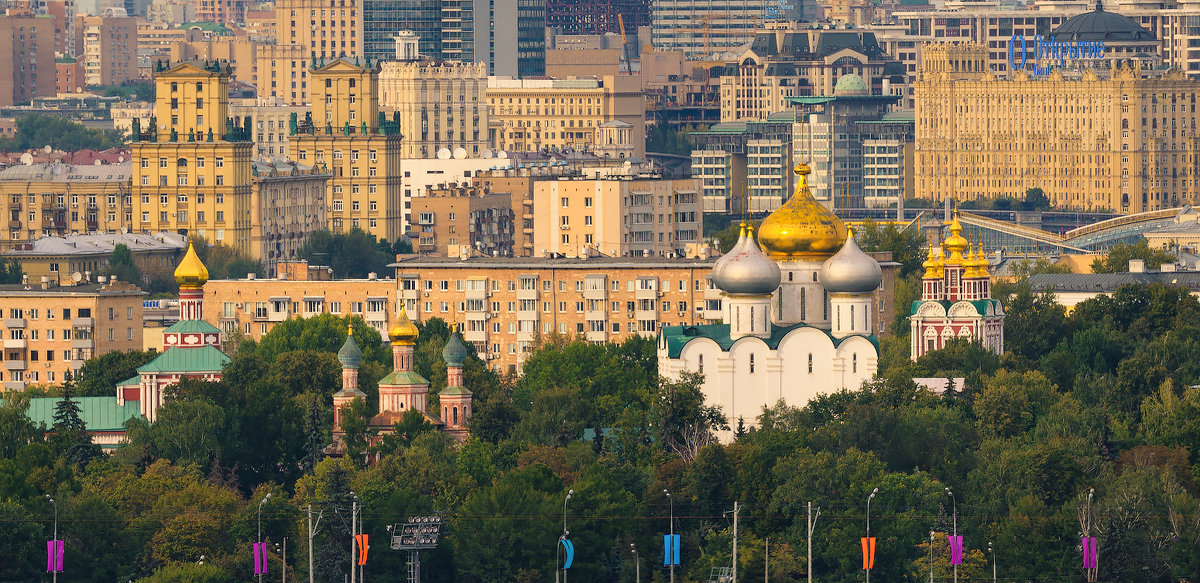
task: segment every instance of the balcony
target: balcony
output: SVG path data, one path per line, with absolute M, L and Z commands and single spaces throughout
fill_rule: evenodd
M 403 289 L 399 291 L 399 298 L 407 300 L 417 300 L 420 296 L 420 291 L 416 289 Z
M 585 339 L 589 342 L 605 342 L 607 339 L 607 333 L 603 331 L 589 331 L 585 333 Z
M 468 342 L 478 342 L 485 343 L 487 340 L 487 332 L 482 330 L 478 331 L 464 331 L 463 334 L 464 340 Z
M 535 342 L 537 334 L 533 331 L 517 331 L 517 342 Z
M 93 318 L 89 317 L 76 317 L 72 319 L 72 326 L 75 328 L 91 328 L 94 324 Z
M 656 321 L 658 320 L 658 312 L 651 310 L 637 310 L 634 317 L 636 320 L 643 321 L 651 320 Z
M 26 319 L 22 318 L 6 318 L 4 321 L 5 326 L 10 329 L 19 328 L 25 328 L 27 324 Z
M 536 322 L 539 317 L 539 312 L 535 310 L 517 310 L 517 319 L 520 321 L 527 321 Z
M 95 341 L 91 338 L 87 338 L 83 339 L 76 338 L 72 340 L 72 349 L 94 349 L 95 345 Z
M 489 294 L 486 288 L 480 288 L 476 289 L 468 289 L 463 293 L 466 300 L 486 300 Z
M 485 321 L 488 317 L 488 313 L 485 311 L 465 311 L 465 319 L 469 321 Z
M 539 296 L 537 289 L 517 289 L 517 300 L 537 300 Z
M 27 348 L 27 342 L 24 338 L 18 339 L 13 339 L 9 338 L 3 340 L 3 347 L 6 349 L 23 349 Z
M 22 371 L 26 370 L 27 366 L 26 361 L 22 360 L 5 360 L 4 363 L 4 369 L 11 371 Z
M 604 310 L 589 310 L 585 312 L 585 321 L 603 321 L 607 320 L 607 316 L 608 312 Z
M 4 381 L 4 387 L 5 391 L 19 391 L 24 390 L 25 386 L 24 382 L 20 381 Z

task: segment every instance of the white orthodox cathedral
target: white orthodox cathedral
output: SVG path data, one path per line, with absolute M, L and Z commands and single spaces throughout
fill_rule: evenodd
M 745 227 L 736 245 L 713 265 L 713 284 L 723 291 L 723 324 L 662 327 L 657 345 L 661 374 L 675 380 L 685 371 L 703 373 L 706 404 L 719 406 L 732 425 L 740 420 L 752 427 L 763 408 L 782 400 L 794 406 L 802 406 L 812 398 L 844 388 L 856 388 L 876 374 L 879 354 L 878 339 L 872 334 L 873 294 L 883 281 L 879 263 L 861 250 L 842 222 L 813 198 L 807 184 L 808 166 L 801 164 L 795 169 L 800 178 L 792 198 L 763 221 L 757 237 Z

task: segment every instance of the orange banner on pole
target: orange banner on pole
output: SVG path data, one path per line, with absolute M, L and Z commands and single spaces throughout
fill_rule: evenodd
M 365 534 L 355 535 L 355 538 L 359 548 L 358 559 L 358 565 L 362 566 L 367 563 L 367 559 L 369 547 L 368 539 L 369 535 Z
M 863 556 L 863 569 L 868 570 L 873 568 L 875 554 L 876 538 L 874 537 L 860 537 Z

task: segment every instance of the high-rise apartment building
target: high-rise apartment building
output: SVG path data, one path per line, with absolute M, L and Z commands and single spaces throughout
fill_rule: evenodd
M 332 1 L 306 0 L 281 0 L 275 4 L 276 20 L 276 44 L 281 45 L 300 45 L 305 59 L 327 60 L 342 57 L 352 57 L 364 55 L 361 42 L 363 21 L 362 0 L 336 0 Z
M 78 15 L 75 27 L 75 56 L 83 62 L 84 82 L 87 86 L 108 85 L 118 85 L 126 81 L 138 78 L 137 48 L 138 44 L 138 26 L 136 18 L 123 16 L 98 16 Z
M 651 0 L 546 0 L 546 13 L 547 27 L 554 28 L 565 34 L 599 34 L 607 32 L 621 34 L 619 19 L 624 21 L 626 35 L 634 33 L 641 27 L 649 27 L 651 23 Z
M 249 255 L 254 254 L 251 238 L 252 215 L 251 160 L 253 155 L 252 120 L 243 118 L 240 125 L 229 115 L 228 97 L 231 72 L 229 66 L 214 62 L 182 62 L 155 73 L 156 94 L 155 115 L 149 128 L 140 128 L 140 120 L 132 134 L 131 155 L 133 164 L 132 229 L 143 232 L 174 231 L 202 236 L 211 242 L 225 244 Z
M 430 189 L 426 195 L 412 198 L 412 216 L 417 218 L 413 227 L 416 231 L 415 250 L 422 255 L 465 256 L 477 255 L 509 257 L 513 255 L 515 218 L 511 193 L 494 192 L 474 185 L 464 183 L 443 185 Z
M 394 53 L 395 38 L 401 30 L 418 36 L 421 55 L 437 60 L 450 60 L 487 63 L 489 74 L 521 77 L 545 75 L 545 0 L 510 0 L 503 2 L 487 0 L 362 0 L 363 51 L 372 59 L 389 60 Z
M 715 53 L 725 52 L 750 42 L 758 29 L 767 23 L 778 20 L 817 21 L 820 8 L 814 0 L 653 0 L 651 8 L 652 28 L 652 44 L 658 51 L 682 51 L 690 58 L 709 58 Z
M 244 0 L 197 0 L 196 5 L 196 18 L 202 22 L 214 22 L 226 24 L 239 24 L 243 22 L 246 8 L 248 3 Z
M 690 247 L 694 252 L 701 240 L 701 214 L 699 179 L 653 180 L 541 180 L 534 185 L 533 201 L 534 227 L 533 245 L 536 249 L 572 257 L 586 257 L 593 254 L 613 256 L 687 256 Z
M 584 150 L 604 141 L 598 138 L 603 125 L 612 121 L 621 121 L 629 124 L 628 138 L 633 157 L 645 154 L 645 125 L 644 102 L 640 78 L 635 76 L 607 76 L 600 79 L 546 79 L 524 80 L 494 77 L 489 79 L 487 97 L 492 126 L 490 140 L 493 150 L 534 151 L 544 148 Z
M 398 113 L 404 139 L 401 144 L 401 155 L 405 158 L 431 158 L 442 148 L 450 149 L 463 148 L 470 157 L 479 157 L 488 144 L 487 66 L 483 63 L 418 60 L 409 62 L 393 61 L 383 62 L 379 78 L 380 88 L 380 108 Z
M 401 185 L 400 145 L 402 138 L 399 124 L 394 120 L 386 120 L 379 110 L 378 91 L 380 67 L 378 62 L 366 67 L 341 57 L 310 72 L 312 83 L 312 114 L 310 119 L 298 120 L 291 128 L 288 143 L 292 160 L 302 164 L 328 168 L 332 176 L 326 190 L 326 209 L 330 229 L 335 232 L 345 232 L 356 227 L 392 242 L 402 235 L 403 203 Z
M 922 75 L 914 84 L 915 111 L 914 186 L 916 197 L 931 199 L 1021 198 L 1029 188 L 1040 188 L 1058 207 L 1136 213 L 1197 203 L 1200 182 L 1195 163 L 1200 153 L 1194 108 L 1200 88 L 1180 70 L 1144 71 L 1126 66 L 1100 74 L 1090 69 L 1070 78 L 1055 70 L 1041 79 L 1022 71 L 1007 79 L 995 76 L 987 67 L 987 47 L 971 43 L 926 46 Z
M 298 252 L 312 232 L 328 228 L 325 203 L 326 184 L 331 177 L 329 173 L 313 167 L 287 163 L 269 163 L 255 162 L 253 176 L 253 201 L 251 239 L 253 257 L 261 261 L 268 277 L 275 277 L 279 261 L 296 260 Z
M 56 20 L 49 16 L 15 15 L 0 15 L 0 82 L 0 107 L 30 103 L 34 97 L 54 96 L 56 92 L 55 37 Z

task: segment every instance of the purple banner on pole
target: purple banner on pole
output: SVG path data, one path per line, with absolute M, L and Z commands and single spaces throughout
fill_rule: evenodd
M 64 540 L 57 540 L 56 542 L 55 561 L 55 572 L 63 572 L 64 547 Z
M 254 555 L 254 575 L 267 574 L 266 543 L 253 543 Z
M 951 548 L 951 565 L 962 565 L 964 554 L 963 544 L 963 536 L 959 535 L 958 536 L 952 535 L 948 537 Z
M 1083 568 L 1088 569 L 1096 568 L 1098 564 L 1098 545 L 1096 537 L 1081 537 L 1081 546 L 1083 554 Z

